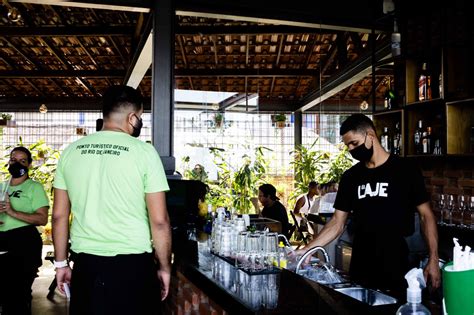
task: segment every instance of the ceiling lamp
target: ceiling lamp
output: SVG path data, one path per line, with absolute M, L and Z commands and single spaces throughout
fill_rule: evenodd
M 43 114 L 47 113 L 48 109 L 46 105 L 45 104 L 41 104 L 39 108 L 39 112 L 42 114 Z
M 21 15 L 20 11 L 16 8 L 10 5 L 7 0 L 3 0 L 3 5 L 8 8 L 7 16 L 10 21 L 12 22 L 16 22 L 20 21 L 21 17 Z
M 360 109 L 363 110 L 367 110 L 369 105 L 367 101 L 365 100 L 363 100 L 360 104 Z
M 219 110 L 219 104 L 217 103 L 213 103 L 212 105 L 212 109 L 215 111 Z

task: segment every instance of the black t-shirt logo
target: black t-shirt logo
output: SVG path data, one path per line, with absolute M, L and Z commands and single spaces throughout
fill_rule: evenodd
M 384 197 L 388 197 L 387 191 L 388 185 L 388 183 L 376 183 L 375 185 L 375 189 L 372 189 L 372 187 L 369 182 L 368 184 L 363 184 L 358 186 L 358 199 L 363 199 L 367 197 L 377 197 L 375 196 Z
M 10 194 L 9 195 L 10 198 L 14 197 L 15 198 L 20 198 L 20 194 L 22 193 L 22 190 L 17 190 L 19 191 L 15 191 Z

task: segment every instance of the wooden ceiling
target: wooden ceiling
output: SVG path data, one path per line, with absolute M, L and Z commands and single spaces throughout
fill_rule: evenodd
M 383 32 L 375 33 L 294 26 L 197 16 L 177 15 L 175 24 L 174 67 L 175 85 L 177 89 L 233 92 L 245 95 L 258 94 L 262 109 L 278 110 L 312 109 L 304 105 L 326 93 L 337 91 L 325 99 L 323 104 L 334 105 L 352 110 L 357 109 L 360 102 L 370 96 L 372 88 L 372 77 L 369 73 L 347 86 L 342 85 L 324 90 L 325 86 L 337 83 L 336 77 L 342 77 L 362 59 L 370 60 L 372 38 L 378 47 L 387 46 L 388 36 Z M 151 13 L 12 2 L 0 7 L 0 105 L 3 109 L 18 110 L 37 108 L 37 103 L 57 101 L 58 108 L 77 109 L 88 103 L 96 104 L 104 90 L 111 85 L 123 83 L 130 69 L 135 52 L 151 18 Z M 392 74 L 391 66 L 376 67 L 375 80 L 377 104 L 382 104 L 387 83 Z M 149 70 L 139 85 L 139 89 L 148 99 L 151 95 L 151 72 Z M 21 16 L 16 22 L 14 14 L 18 12 Z M 350 82 L 349 77 L 340 82 Z

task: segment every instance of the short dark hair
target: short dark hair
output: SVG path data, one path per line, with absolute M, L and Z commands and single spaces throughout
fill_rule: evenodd
M 340 135 L 342 136 L 348 132 L 352 131 L 361 133 L 365 132 L 369 129 L 371 129 L 375 132 L 375 127 L 373 122 L 370 118 L 363 114 L 354 114 L 350 116 L 342 123 L 342 124 L 340 128 Z
M 318 186 L 318 183 L 315 181 L 311 181 L 308 185 L 309 188 L 314 188 Z
M 31 164 L 33 160 L 32 159 L 32 155 L 30 151 L 26 148 L 22 146 L 18 146 L 11 150 L 10 155 L 15 151 L 19 151 L 25 153 L 27 156 L 28 164 Z
M 103 117 L 109 117 L 110 114 L 119 110 L 124 107 L 132 107 L 134 111 L 138 111 L 142 109 L 143 99 L 141 93 L 137 90 L 131 87 L 123 85 L 115 85 L 108 88 L 105 92 L 103 96 Z
M 273 200 L 279 200 L 279 199 L 276 195 L 276 189 L 273 185 L 269 184 L 264 184 L 260 186 L 259 189 L 263 194 L 266 198 L 268 196 Z

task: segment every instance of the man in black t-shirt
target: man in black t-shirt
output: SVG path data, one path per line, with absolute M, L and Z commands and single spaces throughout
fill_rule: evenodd
M 413 233 L 415 209 L 419 212 L 430 255 L 429 262 L 425 269 L 425 276 L 436 289 L 440 284 L 440 272 L 438 263 L 437 240 L 437 230 L 434 216 L 431 210 L 421 171 L 406 160 L 385 151 L 378 140 L 373 123 L 368 117 L 362 114 L 353 114 L 340 127 L 340 134 L 351 155 L 360 162 L 345 172 L 341 179 L 334 207 L 336 209 L 333 217 L 315 239 L 303 249 L 296 253 L 301 254 L 314 246 L 324 246 L 342 234 L 349 214 L 351 212 L 354 229 L 354 237 L 350 271 L 351 279 L 365 286 L 393 290 L 397 293 L 403 292 L 407 286 L 404 276 L 408 270 L 408 248 L 404 237 Z
M 279 199 L 276 195 L 276 189 L 273 185 L 269 184 L 264 184 L 259 187 L 259 193 L 258 198 L 260 202 L 264 207 L 261 213 L 262 216 L 281 222 L 282 234 L 288 237 L 289 226 L 289 222 L 287 212 L 285 208 L 279 201 Z

